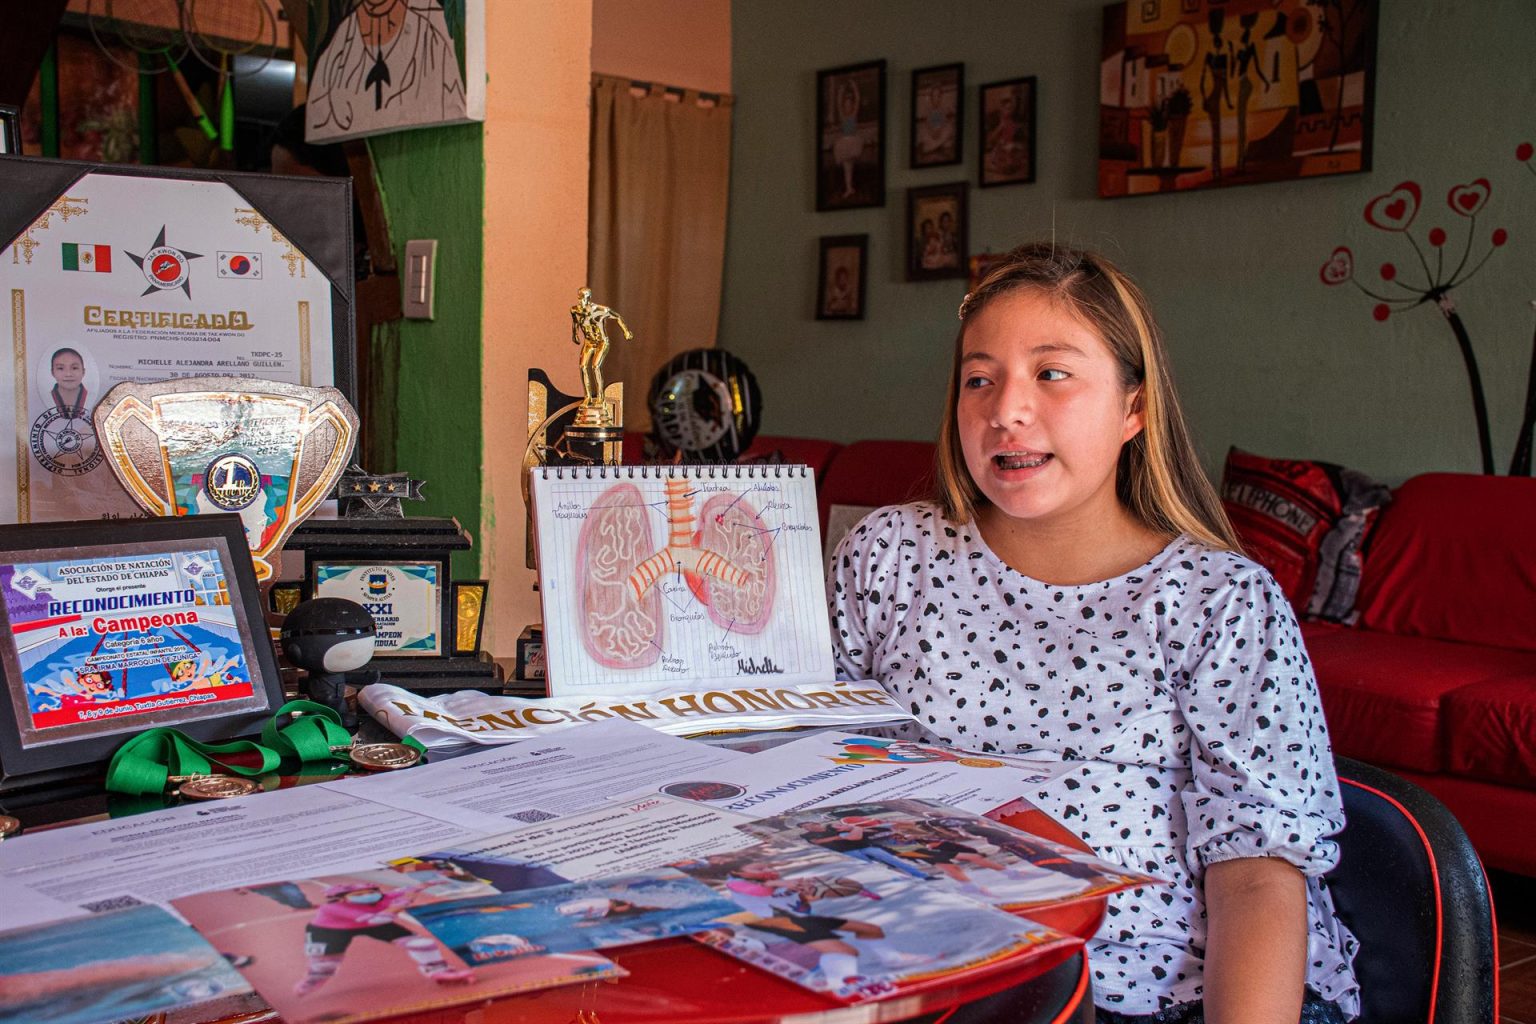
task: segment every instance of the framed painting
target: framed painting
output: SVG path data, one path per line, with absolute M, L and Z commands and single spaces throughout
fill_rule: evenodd
M 907 193 L 906 228 L 906 264 L 908 281 L 952 278 L 966 278 L 968 273 L 967 226 L 967 182 L 960 182 L 910 189 Z
M 308 78 L 305 137 L 309 143 L 326 143 L 407 129 L 485 120 L 486 69 L 485 0 L 333 0 L 310 4 L 310 38 L 318 40 Z
M 820 248 L 816 311 L 815 318 L 819 320 L 863 320 L 865 313 L 866 277 L 868 234 L 837 236 L 823 236 L 820 240 Z
M 817 72 L 816 209 L 822 211 L 885 205 L 885 61 L 881 60 Z
M 1326 4 L 1277 6 L 1252 0 L 1222 4 L 1207 0 L 1137 0 L 1105 7 L 1101 55 L 1098 193 L 1109 197 L 1181 191 L 1367 171 L 1371 165 L 1378 0 L 1327 0 Z
M 913 70 L 911 85 L 911 130 L 910 167 L 914 169 L 958 164 L 962 161 L 961 140 L 963 131 L 964 66 L 961 62 Z
M 1036 166 L 1036 77 L 1030 76 L 981 85 L 980 90 L 980 137 L 979 186 L 984 187 L 1034 182 Z

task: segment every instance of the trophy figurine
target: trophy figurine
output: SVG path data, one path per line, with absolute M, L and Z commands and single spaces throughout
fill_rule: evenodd
M 617 323 L 626 340 L 633 340 L 633 335 L 620 315 L 610 308 L 593 302 L 591 289 L 579 288 L 577 303 L 570 310 L 572 321 L 572 342 L 580 346 L 580 366 L 583 395 L 573 423 L 578 428 L 621 428 L 615 421 L 611 407 L 605 400 L 602 364 L 611 346 L 604 323 L 610 319 Z

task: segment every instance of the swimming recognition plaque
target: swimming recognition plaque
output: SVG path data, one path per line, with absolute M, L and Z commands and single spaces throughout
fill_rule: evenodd
M 42 772 L 86 766 L 104 760 L 129 734 L 155 726 L 172 726 L 204 741 L 254 733 L 282 702 L 279 677 L 239 519 L 234 514 L 177 519 L 130 520 L 115 525 L 108 541 L 97 521 L 0 526 L 0 792 Z
M 108 463 L 127 492 L 151 516 L 173 516 L 237 513 L 244 526 L 258 581 L 270 579 L 283 542 L 331 491 L 350 460 L 358 425 L 357 415 L 338 390 L 232 377 L 193 377 L 148 384 L 117 384 L 96 407 L 93 420 Z

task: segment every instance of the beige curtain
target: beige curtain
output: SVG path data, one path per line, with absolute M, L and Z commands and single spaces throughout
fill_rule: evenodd
M 629 342 L 610 324 L 609 337 L 615 342 L 603 366 L 604 380 L 625 382 L 625 429 L 648 430 L 650 418 L 645 399 L 652 377 L 676 352 L 715 345 L 720 308 L 728 193 L 732 97 L 633 84 L 630 79 L 595 75 L 593 81 L 589 248 L 589 281 L 596 301 L 619 311 L 636 337 Z

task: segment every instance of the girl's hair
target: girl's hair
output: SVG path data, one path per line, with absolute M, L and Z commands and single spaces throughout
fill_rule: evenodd
M 957 406 L 965 323 L 995 298 L 1023 288 L 1033 288 L 1068 307 L 1107 344 L 1118 363 L 1121 381 L 1127 390 L 1139 387 L 1145 427 L 1121 448 L 1116 477 L 1116 493 L 1122 505 L 1147 527 L 1165 534 L 1185 534 L 1212 547 L 1241 550 L 1229 520 L 1198 459 L 1171 380 L 1163 339 L 1142 292 L 1122 271 L 1098 254 L 1050 242 L 1024 244 L 1004 255 L 962 303 L 945 409 L 936 452 L 937 497 L 947 520 L 968 523 L 986 500 L 967 469 L 957 426 Z
M 54 352 L 50 358 L 50 365 L 57 360 L 59 356 L 66 354 L 73 354 L 83 365 L 84 361 L 83 356 L 75 349 L 68 347 L 61 347 Z

